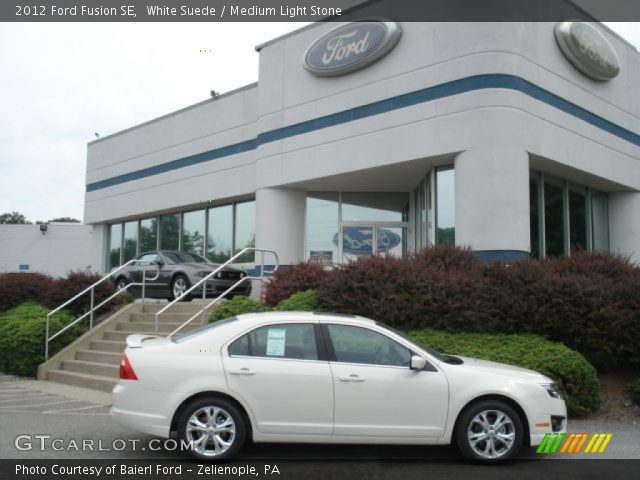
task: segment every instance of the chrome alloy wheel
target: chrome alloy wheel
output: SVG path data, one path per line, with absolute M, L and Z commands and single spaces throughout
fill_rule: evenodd
M 468 427 L 467 436 L 469 445 L 474 452 L 482 458 L 494 460 L 503 457 L 509 453 L 514 445 L 516 432 L 514 424 L 511 418 L 503 412 L 498 410 L 484 410 L 473 417 Z
M 173 294 L 174 298 L 177 298 L 181 296 L 188 288 L 187 281 L 184 277 L 180 276 L 174 280 L 173 285 Z
M 228 450 L 233 444 L 236 434 L 236 425 L 231 415 L 225 410 L 221 408 L 213 406 L 206 406 L 195 411 L 189 418 L 186 425 L 186 438 L 195 452 L 203 456 L 210 457 L 219 456 Z

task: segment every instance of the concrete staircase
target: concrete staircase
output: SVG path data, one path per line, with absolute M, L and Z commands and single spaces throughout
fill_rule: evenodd
M 125 307 L 102 322 L 92 330 L 86 333 L 46 362 L 38 367 L 38 379 L 46 380 L 81 387 L 110 392 L 118 381 L 119 367 L 127 336 L 136 333 L 153 333 L 155 326 L 155 313 L 167 304 L 132 304 Z M 162 314 L 159 318 L 158 335 L 167 335 L 200 309 L 201 305 L 194 303 L 180 303 L 173 306 L 168 313 Z M 195 319 L 192 323 L 184 328 L 181 332 L 187 332 L 201 326 L 199 319 Z M 204 312 L 207 317 L 211 312 Z

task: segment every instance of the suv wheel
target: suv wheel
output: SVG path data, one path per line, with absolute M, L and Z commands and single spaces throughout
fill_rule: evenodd
M 226 459 L 236 454 L 241 448 L 244 443 L 246 435 L 246 425 L 242 414 L 233 404 L 223 399 L 211 397 L 194 401 L 183 410 L 178 422 L 178 434 L 180 439 L 190 446 L 189 454 L 198 459 Z
M 505 402 L 498 400 L 486 400 L 473 404 L 463 412 L 456 428 L 455 434 L 457 446 L 463 455 L 470 459 L 490 463 L 498 462 L 516 456 L 523 443 L 523 427 L 521 418 L 516 411 Z

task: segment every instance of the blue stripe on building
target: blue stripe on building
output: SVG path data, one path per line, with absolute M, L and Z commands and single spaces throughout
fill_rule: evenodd
M 88 184 L 86 188 L 87 193 L 93 191 L 218 159 L 224 157 L 253 150 L 261 145 L 308 133 L 328 127 L 335 126 L 404 108 L 476 90 L 493 89 L 506 89 L 520 92 L 575 117 L 600 129 L 640 147 L 640 135 L 613 123 L 585 109 L 518 76 L 503 74 L 485 74 L 460 79 L 375 102 L 259 134 L 256 138 L 168 162 Z

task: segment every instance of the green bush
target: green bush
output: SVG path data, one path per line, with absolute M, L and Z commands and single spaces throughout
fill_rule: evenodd
M 599 384 L 596 372 L 592 365 L 579 353 L 570 349 L 561 343 L 554 343 L 532 334 L 516 334 L 454 333 L 429 329 L 409 332 L 411 337 L 441 352 L 493 361 L 522 367 L 537 371 L 553 379 L 562 393 L 571 416 L 583 416 L 597 411 L 601 404 Z
M 299 292 L 294 294 L 290 297 L 280 302 L 273 310 L 278 311 L 305 311 L 310 312 L 322 310 L 322 304 L 320 300 L 318 292 L 314 289 Z
M 44 362 L 45 344 L 46 316 L 49 309 L 32 302 L 26 302 L 20 305 L 0 314 L 0 369 L 6 373 L 24 376 L 36 376 L 38 364 Z M 49 347 L 49 355 L 52 356 L 76 338 L 80 331 L 80 327 L 74 326 L 52 341 Z M 50 335 L 56 333 L 74 319 L 65 312 L 61 312 L 51 317 L 50 328 Z
M 227 318 L 243 314 L 270 311 L 269 307 L 261 303 L 244 296 L 237 296 L 229 300 L 227 300 L 214 309 L 209 319 L 209 323 L 221 320 Z
M 627 392 L 631 400 L 635 403 L 640 406 L 640 378 L 629 383 L 627 388 Z

